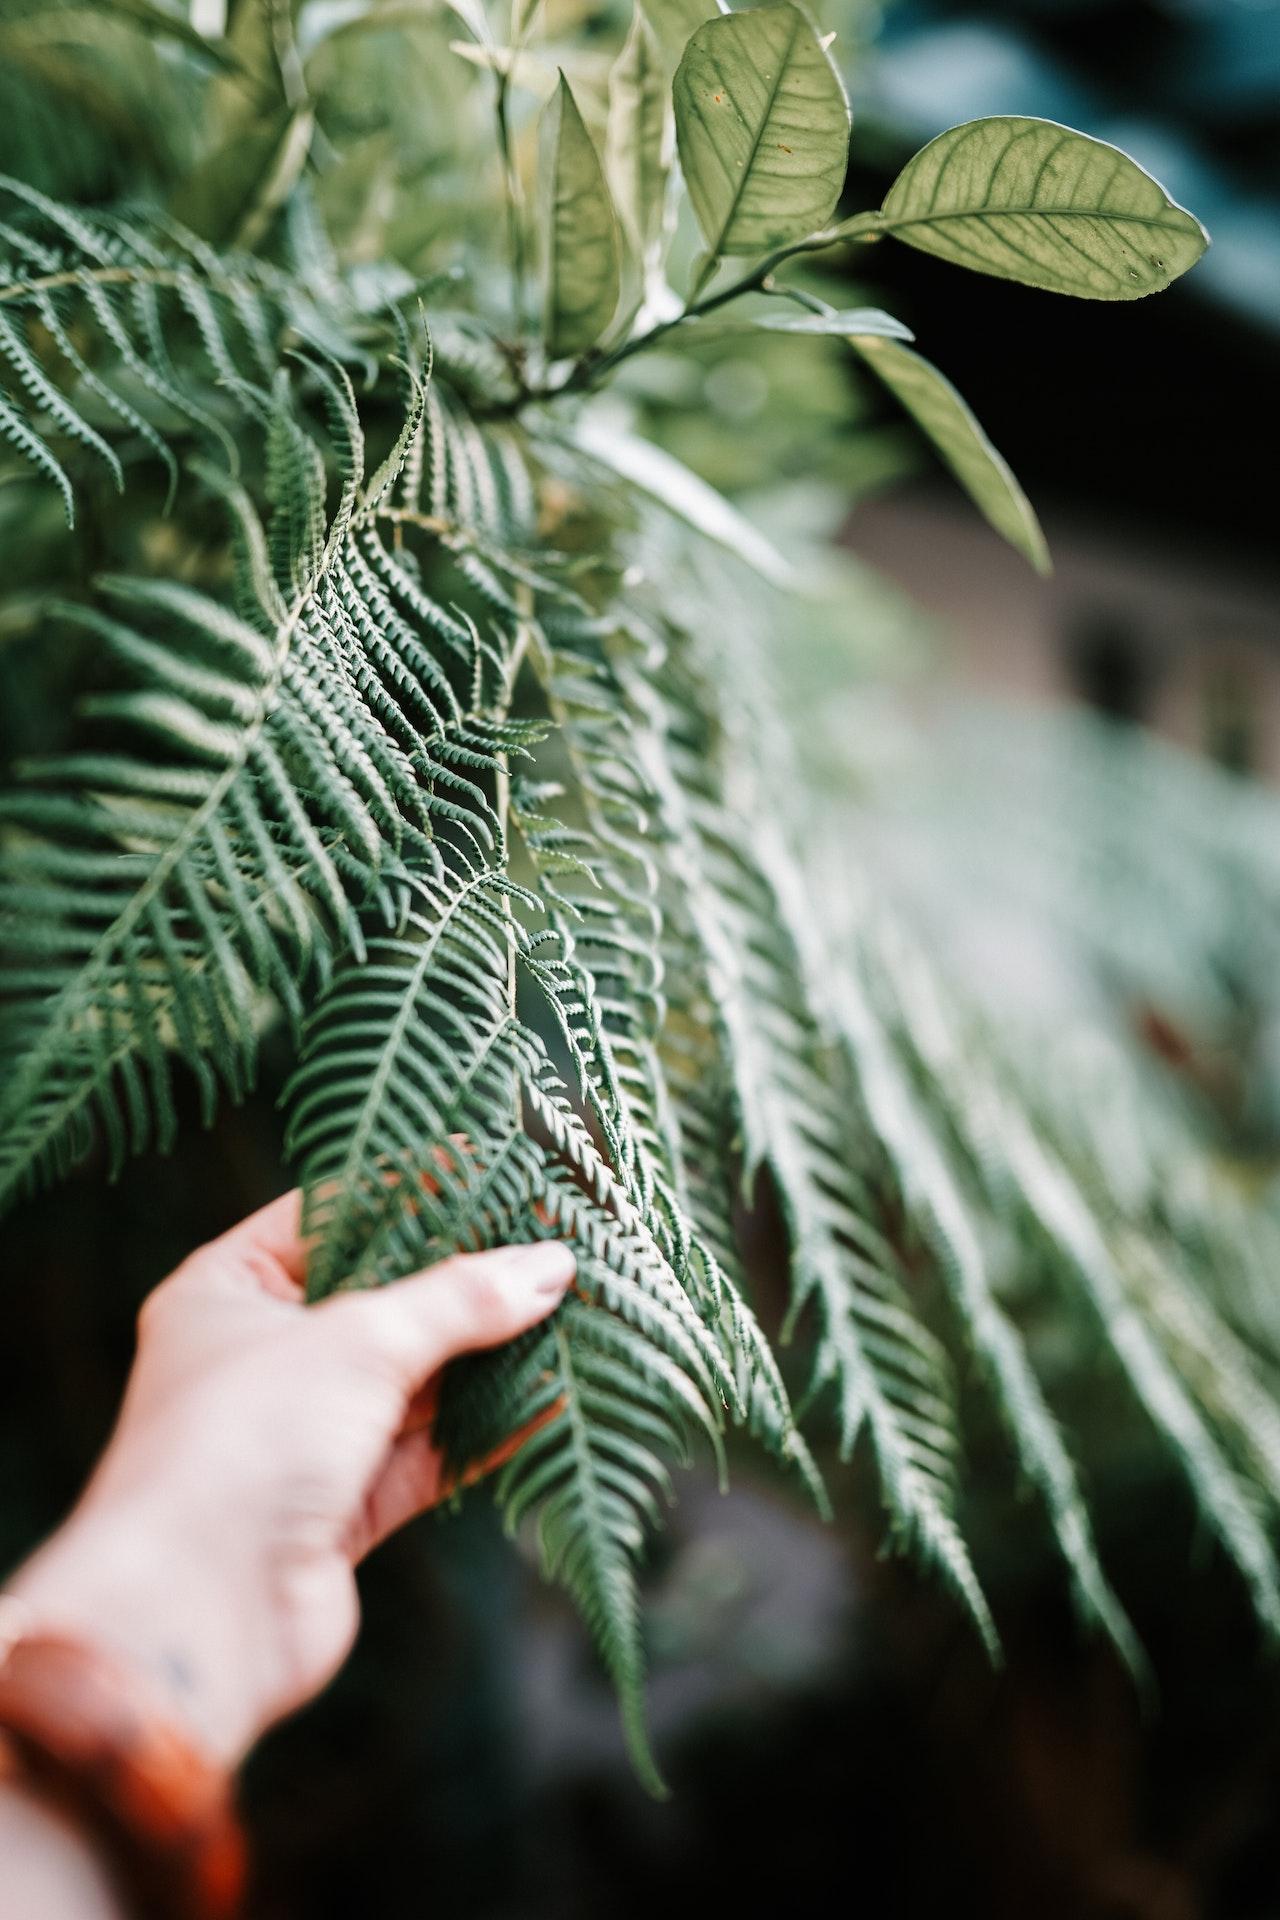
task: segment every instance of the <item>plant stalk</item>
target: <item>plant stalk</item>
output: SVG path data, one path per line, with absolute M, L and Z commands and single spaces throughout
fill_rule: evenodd
M 520 338 L 525 326 L 527 269 L 524 228 L 524 195 L 515 156 L 510 119 L 510 73 L 504 65 L 496 72 L 495 115 L 503 172 L 516 333 Z
M 798 242 L 777 249 L 736 281 L 699 299 L 691 298 L 679 313 L 601 355 L 583 357 L 560 385 L 548 392 L 531 394 L 529 398 L 551 398 L 563 393 L 588 389 L 626 360 L 649 347 L 687 321 L 701 318 L 746 294 L 763 290 L 775 271 L 788 260 L 804 254 L 823 250 L 842 241 L 876 238 L 881 228 L 881 217 L 877 211 L 856 216 Z

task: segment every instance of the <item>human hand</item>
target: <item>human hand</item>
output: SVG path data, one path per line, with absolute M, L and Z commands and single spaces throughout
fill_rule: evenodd
M 234 1765 L 266 1726 L 312 1696 L 333 1676 L 351 1647 L 359 1622 L 353 1567 L 375 1543 L 443 1496 L 443 1465 L 430 1433 L 441 1369 L 455 1355 L 500 1344 L 533 1326 L 557 1306 L 575 1274 L 571 1250 L 555 1240 L 453 1258 L 392 1286 L 303 1306 L 306 1250 L 300 1235 L 300 1195 L 293 1191 L 194 1253 L 143 1303 L 138 1348 L 116 1431 L 74 1515 L 8 1586 L 41 1625 L 107 1644 L 151 1670 L 207 1747 Z M 505 1458 L 528 1435 L 527 1428 L 502 1451 Z

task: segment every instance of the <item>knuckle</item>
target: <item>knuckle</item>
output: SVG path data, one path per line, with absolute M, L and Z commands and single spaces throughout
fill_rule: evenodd
M 498 1274 L 492 1262 L 482 1255 L 469 1260 L 458 1259 L 455 1273 L 450 1276 L 473 1314 L 477 1317 L 487 1320 L 500 1316 L 506 1304 L 506 1297 Z
M 355 1293 L 339 1295 L 311 1310 L 308 1320 L 321 1344 L 352 1373 L 375 1374 L 379 1380 L 399 1377 L 412 1344 L 412 1328 L 401 1305 L 389 1294 L 380 1294 L 375 1298 Z
M 515 1301 L 509 1281 L 494 1261 L 485 1256 L 478 1256 L 473 1264 L 469 1262 L 459 1276 L 468 1309 L 468 1317 L 484 1331 L 501 1329 L 515 1317 Z
M 255 1282 L 261 1292 L 268 1293 L 278 1279 L 279 1265 L 269 1251 L 256 1243 L 251 1243 L 240 1252 L 239 1258 L 247 1276 Z

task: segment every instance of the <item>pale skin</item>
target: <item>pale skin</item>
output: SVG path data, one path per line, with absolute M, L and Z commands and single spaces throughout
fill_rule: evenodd
M 74 1634 L 136 1664 L 140 1686 L 205 1748 L 234 1769 L 266 1728 L 320 1692 L 345 1660 L 360 1625 L 354 1567 L 377 1543 L 448 1492 L 430 1423 L 441 1370 L 456 1355 L 501 1344 L 550 1315 L 574 1279 L 574 1256 L 555 1240 L 456 1257 L 381 1290 L 345 1293 L 310 1308 L 302 1304 L 306 1265 L 298 1195 L 291 1192 L 196 1252 L 146 1300 L 140 1317 L 137 1350 L 117 1426 L 85 1493 L 68 1521 L 6 1585 L 33 1625 Z M 0 1913 L 38 1913 L 48 1920 L 124 1920 L 105 1871 L 85 1839 L 60 1816 L 18 1787 L 0 1785 Z

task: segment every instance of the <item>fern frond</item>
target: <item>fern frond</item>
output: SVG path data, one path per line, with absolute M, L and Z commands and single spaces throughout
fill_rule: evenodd
M 247 258 L 226 261 L 196 237 L 158 215 L 119 215 L 70 209 L 16 178 L 0 175 L 0 221 L 0 358 L 15 385 L 0 407 L 0 428 L 14 447 L 63 489 L 59 442 L 95 457 L 121 488 L 124 476 L 120 453 L 83 409 L 91 401 L 165 466 L 171 500 L 178 472 L 170 441 L 175 425 L 219 446 L 230 469 L 237 464 L 231 430 L 243 412 L 252 416 L 254 390 L 277 377 L 286 338 L 311 339 L 307 309 L 287 280 Z M 322 352 L 351 351 L 332 320 L 323 337 Z
M 103 592 L 135 622 L 72 606 L 63 617 L 92 632 L 135 686 L 96 698 L 89 710 L 137 744 L 57 761 L 36 770 L 41 788 L 12 796 L 4 810 L 15 840 L 9 910 L 16 969 L 10 981 L 39 1024 L 4 1093 L 0 1192 L 9 1194 L 83 1151 L 90 1115 L 104 1124 L 114 1159 L 173 1134 L 169 1057 L 174 1052 L 195 1072 L 207 1115 L 220 1082 L 237 1098 L 251 1081 L 261 994 L 299 1020 L 308 986 L 326 973 L 335 939 L 360 945 L 356 911 L 397 875 L 402 859 L 430 862 L 436 822 L 465 814 L 478 839 L 492 841 L 491 812 L 468 768 L 485 768 L 521 731 L 464 715 L 446 671 L 435 674 L 449 698 L 403 697 L 425 646 L 406 618 L 386 619 L 360 542 L 366 529 L 355 514 L 363 460 L 349 411 L 336 517 L 326 513 L 326 474 L 282 387 L 265 403 L 276 468 L 267 537 L 242 491 L 227 495 L 240 529 L 239 612 L 181 585 L 142 581 L 104 583 Z M 73 898 L 62 883 L 73 870 L 83 891 Z
M 556 949 L 533 948 L 525 960 L 554 1014 L 576 1075 L 578 1091 L 601 1132 L 626 1201 L 709 1323 L 716 1324 L 743 1372 L 738 1397 L 753 1409 L 753 1428 L 780 1458 L 798 1464 L 817 1495 L 817 1476 L 798 1436 L 778 1367 L 733 1274 L 734 1261 L 717 1256 L 691 1204 L 678 1133 L 660 1055 L 661 1032 L 670 1012 L 663 989 L 665 923 L 649 826 L 657 807 L 635 760 L 644 761 L 643 735 L 606 647 L 609 628 L 562 605 L 544 617 L 542 629 L 548 698 L 574 781 L 569 803 L 581 814 L 581 827 L 537 815 L 531 809 L 558 796 L 555 788 L 514 793 L 514 816 L 529 852 L 548 921 L 558 936 Z
M 842 1453 L 849 1456 L 864 1426 L 872 1443 L 894 1534 L 941 1570 L 993 1652 L 997 1633 L 956 1518 L 956 1418 L 947 1357 L 911 1309 L 890 1243 L 870 1223 L 869 1196 L 859 1173 L 866 1156 L 849 1124 L 850 1106 L 808 1003 L 799 934 L 754 854 L 752 827 L 729 810 L 717 788 L 714 756 L 690 728 L 695 708 L 685 668 L 675 663 L 658 695 L 668 714 L 665 762 L 655 767 L 656 785 L 713 993 L 741 1136 L 744 1187 L 766 1167 L 778 1192 L 792 1247 L 792 1326 L 811 1303 L 819 1316 L 812 1392 L 835 1392 Z
M 949 1288 L 966 1338 L 972 1342 L 1016 1451 L 1020 1467 L 1042 1495 L 1082 1618 L 1105 1631 L 1134 1674 L 1145 1678 L 1146 1662 L 1130 1623 L 1102 1569 L 1078 1475 L 1059 1426 L 1047 1402 L 1021 1336 L 993 1289 L 971 1198 L 965 1194 L 935 1125 L 923 1110 L 914 1084 L 897 1055 L 868 988 L 858 973 L 856 960 L 832 979 L 827 1014 L 846 1052 L 867 1118 L 900 1183 L 904 1203 Z
M 1033 1228 L 1052 1257 L 1055 1273 L 1097 1320 L 1135 1395 L 1187 1476 L 1206 1518 L 1246 1580 L 1260 1619 L 1273 1632 L 1280 1630 L 1280 1573 L 1272 1545 L 1186 1382 L 1129 1297 L 1100 1222 L 1069 1170 L 1037 1135 L 1021 1107 L 1004 1093 L 981 1054 L 957 1042 L 958 1022 L 947 1017 L 940 989 L 899 931 L 885 976 L 891 976 L 904 1038 L 947 1101 L 949 1114 L 974 1168 L 1000 1214 Z
M 144 684 L 100 700 L 99 712 L 142 742 L 155 738 L 163 752 L 158 761 L 132 751 L 76 756 L 33 769 L 32 785 L 6 800 L 2 813 L 13 835 L 5 891 L 5 940 L 13 959 L 7 987 L 29 1004 L 36 1034 L 15 1064 L 5 1089 L 0 1189 L 7 1196 L 82 1148 L 87 1117 L 94 1112 L 108 1132 L 114 1162 L 154 1137 L 165 1145 L 175 1126 L 168 1061 L 171 1046 L 195 1072 L 206 1112 L 212 1109 L 217 1077 L 238 1096 L 252 1077 L 255 989 L 277 993 L 294 1005 L 315 948 L 316 854 L 332 874 L 320 837 L 323 827 L 295 798 L 296 832 L 282 843 L 264 810 L 262 792 L 283 780 L 275 703 L 284 641 L 229 619 L 225 609 L 188 592 L 166 645 L 87 608 L 65 607 L 61 617 L 91 629 Z M 147 582 L 115 583 L 115 598 L 144 612 L 156 607 Z
M 1274 1507 L 1280 1505 L 1280 1416 L 1272 1393 L 1259 1378 L 1254 1357 L 1178 1268 L 1174 1257 L 1148 1238 L 1131 1230 L 1117 1235 L 1116 1263 L 1145 1322 L 1157 1330 L 1168 1354 L 1249 1481 L 1263 1491 Z
M 659 1786 L 644 1732 L 634 1570 L 667 1475 L 654 1446 L 682 1459 L 694 1427 L 720 1452 L 721 1400 L 734 1391 L 731 1368 L 561 1090 L 537 1036 L 514 1018 L 510 1002 L 511 940 L 520 938 L 506 907 L 511 884 L 501 872 L 453 853 L 441 879 L 415 878 L 412 907 L 400 934 L 371 939 L 366 954 L 340 969 L 307 1029 L 302 1061 L 290 1087 L 290 1146 L 303 1168 L 307 1230 L 317 1238 L 308 1280 L 312 1293 L 395 1276 L 451 1251 L 556 1230 L 575 1247 L 581 1300 L 562 1312 L 554 1330 L 552 1365 L 543 1343 L 471 1364 L 446 1395 L 438 1424 L 443 1445 L 463 1465 L 541 1411 L 559 1408 L 559 1416 L 533 1436 L 498 1484 L 510 1525 L 535 1508 L 548 1572 L 562 1581 L 581 1607 L 619 1692 L 628 1740 L 643 1778 Z M 540 1147 L 522 1125 L 522 1101 L 540 1121 L 546 1144 Z
M 650 1752 L 643 1707 L 644 1667 L 633 1566 L 644 1542 L 642 1515 L 651 1522 L 667 1489 L 664 1471 L 653 1451 L 655 1436 L 677 1457 L 684 1446 L 680 1402 L 672 1399 L 669 1374 L 652 1376 L 652 1353 L 615 1320 L 572 1303 L 557 1317 L 548 1379 L 539 1383 L 544 1405 L 563 1401 L 563 1416 L 540 1429 L 503 1471 L 497 1493 L 512 1528 L 534 1504 L 538 1509 L 537 1534 L 545 1572 L 570 1590 L 597 1643 L 621 1703 L 627 1745 L 640 1778 L 654 1795 L 664 1796 L 666 1790 Z
M 289 1088 L 289 1151 L 300 1163 L 307 1200 L 306 1230 L 317 1237 L 308 1286 L 316 1298 L 344 1283 L 385 1279 L 426 1264 L 454 1246 L 486 1245 L 517 1228 L 537 1192 L 532 1183 L 495 1218 L 494 1192 L 485 1177 L 518 1125 L 517 1095 L 531 1043 L 511 1016 L 508 1001 L 508 922 L 502 874 L 456 855 L 438 879 L 414 876 L 411 906 L 397 935 L 380 937 L 340 971 L 322 1000 L 305 1037 L 301 1064 Z M 432 1173 L 433 1191 L 419 1192 L 424 1165 Z M 451 1147 L 465 1135 L 466 1153 Z

